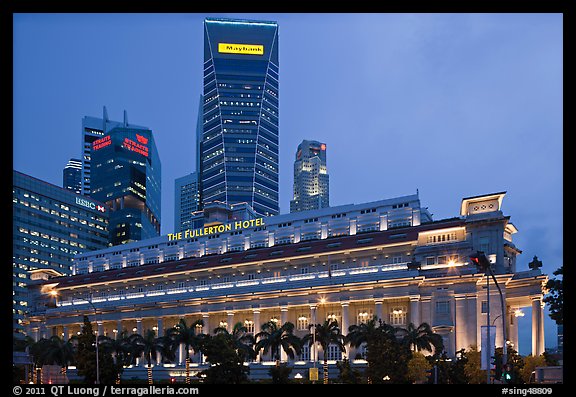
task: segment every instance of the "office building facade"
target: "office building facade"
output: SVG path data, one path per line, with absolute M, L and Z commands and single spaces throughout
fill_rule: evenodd
M 161 164 L 153 136 L 152 131 L 124 125 L 113 128 L 102 137 L 92 143 L 92 158 L 91 197 L 106 203 L 110 209 L 110 244 L 115 245 L 124 244 L 128 242 L 151 238 L 160 234 L 161 216 Z
M 81 194 L 82 190 L 82 179 L 81 175 L 82 171 L 82 164 L 81 160 L 72 158 L 68 161 L 67 165 L 63 168 L 63 183 L 62 187 L 73 192 L 77 194 Z
M 261 216 L 279 215 L 278 178 L 279 90 L 278 25 L 274 22 L 221 19 L 206 19 L 204 25 L 204 79 L 201 138 L 199 142 L 201 199 L 201 206 L 208 202 L 217 201 L 230 204 L 246 202 Z
M 193 228 L 192 221 L 195 212 L 199 210 L 199 194 L 198 173 L 194 172 L 175 180 L 174 205 L 174 227 L 176 231 L 183 231 L 187 229 Z
M 35 178 L 17 171 L 13 171 L 13 333 L 23 336 L 22 322 L 29 307 L 28 284 L 35 279 L 35 273 L 42 269 L 63 274 L 73 274 L 72 258 L 77 254 L 101 249 L 108 246 L 108 210 L 104 204 Z
M 92 172 L 91 159 L 91 153 L 93 142 L 103 137 L 105 133 L 118 126 L 128 125 L 127 113 L 124 109 L 124 118 L 123 122 L 115 121 L 109 119 L 106 107 L 104 105 L 102 118 L 87 116 L 83 117 L 82 121 L 81 150 L 82 157 L 81 182 L 81 195 L 90 196 L 92 192 L 91 185 L 91 176 Z M 130 124 L 130 127 L 136 129 L 148 129 L 145 127 Z
M 290 203 L 290 212 L 294 212 L 311 210 L 329 207 L 329 176 L 327 171 L 326 144 L 316 141 L 303 140 L 297 149 L 294 165 L 294 173 L 293 198 Z
M 242 322 L 251 334 L 258 333 L 262 324 L 269 321 L 294 323 L 297 336 L 308 334 L 310 325 L 335 318 L 345 335 L 350 325 L 364 323 L 375 315 L 387 323 L 399 327 L 426 322 L 442 337 L 447 355 L 453 357 L 459 349 L 480 346 L 481 326 L 485 325 L 487 307 L 486 281 L 490 282 L 490 318 L 505 316 L 508 340 L 518 348 L 518 324 L 516 316 L 524 306 L 532 308 L 532 353 L 538 355 L 544 351 L 544 314 L 542 298 L 547 277 L 537 268 L 521 270 L 515 257 L 522 252 L 511 241 L 517 230 L 501 210 L 503 193 L 463 198 L 459 217 L 433 221 L 415 195 L 357 205 L 341 206 L 248 221 L 217 224 L 180 235 L 165 236 L 130 244 L 114 256 L 112 248 L 77 256 L 75 276 L 51 279 L 43 285 L 58 292 L 58 308 L 51 309 L 39 304 L 29 323 L 28 332 L 35 338 L 57 334 L 68 338 L 80 330 L 84 314 L 93 316 L 93 304 L 98 310 L 96 332 L 113 337 L 123 330 L 141 333 L 154 328 L 161 336 L 182 318 L 188 323 L 200 319 L 204 322 L 202 333 L 211 333 L 218 325 L 231 330 L 235 323 Z M 498 293 L 492 280 L 479 271 L 468 257 L 482 249 L 491 261 L 505 298 L 505 314 L 501 309 Z M 185 352 L 181 346 L 175 361 L 163 364 L 157 356 L 154 378 L 183 377 Z M 328 356 L 331 377 L 337 376 L 336 361 L 348 356 L 355 365 L 365 365 L 363 348 L 355 349 L 348 346 L 345 353 L 329 347 Z M 313 347 L 291 360 L 281 355 L 297 371 L 307 371 L 323 353 Z M 274 359 L 260 351 L 258 358 L 250 364 L 252 378 L 266 378 Z M 207 367 L 199 353 L 191 351 L 193 375 Z M 145 376 L 145 359 L 138 366 L 125 370 L 125 376 Z M 496 346 L 503 345 L 502 321 L 496 321 Z M 238 243 L 243 249 L 230 249 Z

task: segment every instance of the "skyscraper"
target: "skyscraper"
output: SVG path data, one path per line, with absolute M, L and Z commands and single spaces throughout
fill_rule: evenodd
M 294 174 L 293 199 L 290 203 L 290 213 L 294 212 L 324 208 L 329 206 L 329 176 L 327 172 L 326 151 L 326 144 L 316 141 L 303 140 L 298 147 L 294 164 Z
M 92 143 L 92 175 L 91 182 L 92 192 L 91 197 L 107 204 L 110 208 L 110 241 L 112 245 L 116 245 L 158 236 L 160 232 L 161 216 L 161 166 L 151 129 L 132 128 L 126 122 L 124 125 L 113 128 L 102 137 Z
M 71 158 L 66 165 L 63 170 L 63 183 L 62 187 L 73 192 L 77 194 L 81 194 L 81 188 L 82 190 L 81 182 L 81 178 L 82 164 L 81 160 L 77 159 Z
M 192 221 L 192 213 L 199 210 L 198 172 L 194 172 L 175 180 L 174 209 L 175 213 L 174 224 L 175 231 L 182 231 L 193 228 Z
M 218 201 L 230 204 L 245 202 L 252 206 L 257 214 L 264 216 L 277 215 L 279 211 L 278 156 L 278 97 L 279 93 L 278 80 L 278 24 L 273 22 L 207 18 L 204 24 L 204 83 L 202 111 L 202 129 L 199 143 L 200 161 L 201 207 L 206 203 Z
M 81 195 L 91 195 L 91 149 L 94 141 L 103 137 L 105 133 L 109 131 L 113 128 L 127 124 L 127 113 L 124 109 L 124 122 L 121 122 L 109 120 L 106 107 L 104 105 L 103 110 L 103 117 L 99 118 L 88 116 L 83 117 L 82 122 L 82 146 L 81 151 L 82 155 L 81 186 Z M 130 127 L 136 129 L 148 129 L 145 127 L 130 124 Z
M 66 275 L 72 274 L 72 259 L 74 255 L 108 247 L 108 221 L 109 211 L 104 204 L 77 194 L 71 191 L 13 170 L 13 334 L 22 335 L 22 322 L 26 313 L 30 308 L 29 304 L 28 287 L 31 281 L 35 279 L 35 272 L 42 269 Z

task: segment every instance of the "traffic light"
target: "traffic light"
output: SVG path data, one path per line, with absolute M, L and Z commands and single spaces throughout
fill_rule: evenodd
M 502 379 L 504 383 L 511 383 L 512 381 L 512 367 L 510 364 L 506 364 L 502 375 Z
M 494 366 L 495 374 L 494 379 L 499 381 L 502 377 L 503 373 L 502 362 L 500 357 L 498 356 L 491 356 L 492 360 L 491 365 Z
M 490 263 L 485 255 L 483 251 L 477 251 L 476 254 L 470 255 L 470 258 L 473 263 L 477 266 L 479 270 L 485 271 L 490 268 Z

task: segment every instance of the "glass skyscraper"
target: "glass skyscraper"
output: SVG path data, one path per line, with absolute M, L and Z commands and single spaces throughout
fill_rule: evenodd
M 230 204 L 245 202 L 252 206 L 256 213 L 263 216 L 277 215 L 279 211 L 279 149 L 279 120 L 279 89 L 278 24 L 274 22 L 206 18 L 204 25 L 204 82 L 202 112 L 202 127 L 199 135 L 201 206 L 209 202 L 218 201 Z
M 74 192 L 78 194 L 81 194 L 82 187 L 81 180 L 82 163 L 81 160 L 72 158 L 68 161 L 67 165 L 63 168 L 63 188 Z
M 41 269 L 50 269 L 66 275 L 72 274 L 72 259 L 74 255 L 108 247 L 108 222 L 109 210 L 104 204 L 62 188 L 13 170 L 13 327 L 13 333 L 20 335 L 23 329 L 22 321 L 29 308 L 28 285 L 34 278 L 34 272 Z
M 92 192 L 91 197 L 106 203 L 110 208 L 110 241 L 112 245 L 116 245 L 154 237 L 160 235 L 161 191 L 161 164 L 152 133 L 149 129 L 132 128 L 125 125 L 112 129 L 101 138 L 92 142 L 92 176 L 91 180 Z
M 127 113 L 124 109 L 124 121 L 122 122 L 109 120 L 106 107 L 104 105 L 103 110 L 103 116 L 100 118 L 89 116 L 84 116 L 82 120 L 82 138 L 81 142 L 82 146 L 81 151 L 82 155 L 81 184 L 81 194 L 84 195 L 90 196 L 91 192 L 91 151 L 93 142 L 103 137 L 105 133 L 116 127 L 128 124 L 127 119 Z M 147 127 L 138 126 L 130 123 L 131 128 L 147 130 Z
M 198 174 L 194 172 L 188 175 L 175 179 L 174 210 L 175 214 L 174 223 L 174 227 L 176 231 L 183 231 L 193 228 L 192 220 L 193 218 L 192 213 L 199 210 Z
M 293 199 L 290 203 L 290 213 L 295 212 L 318 209 L 322 208 L 329 207 L 329 176 L 327 172 L 326 144 L 316 141 L 303 140 L 298 147 L 294 164 L 294 174 Z

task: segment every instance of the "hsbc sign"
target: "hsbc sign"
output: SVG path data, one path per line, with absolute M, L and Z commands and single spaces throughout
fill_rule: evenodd
M 80 205 L 93 210 L 97 210 L 103 213 L 106 212 L 105 206 L 99 205 L 86 199 L 76 197 L 76 204 Z

